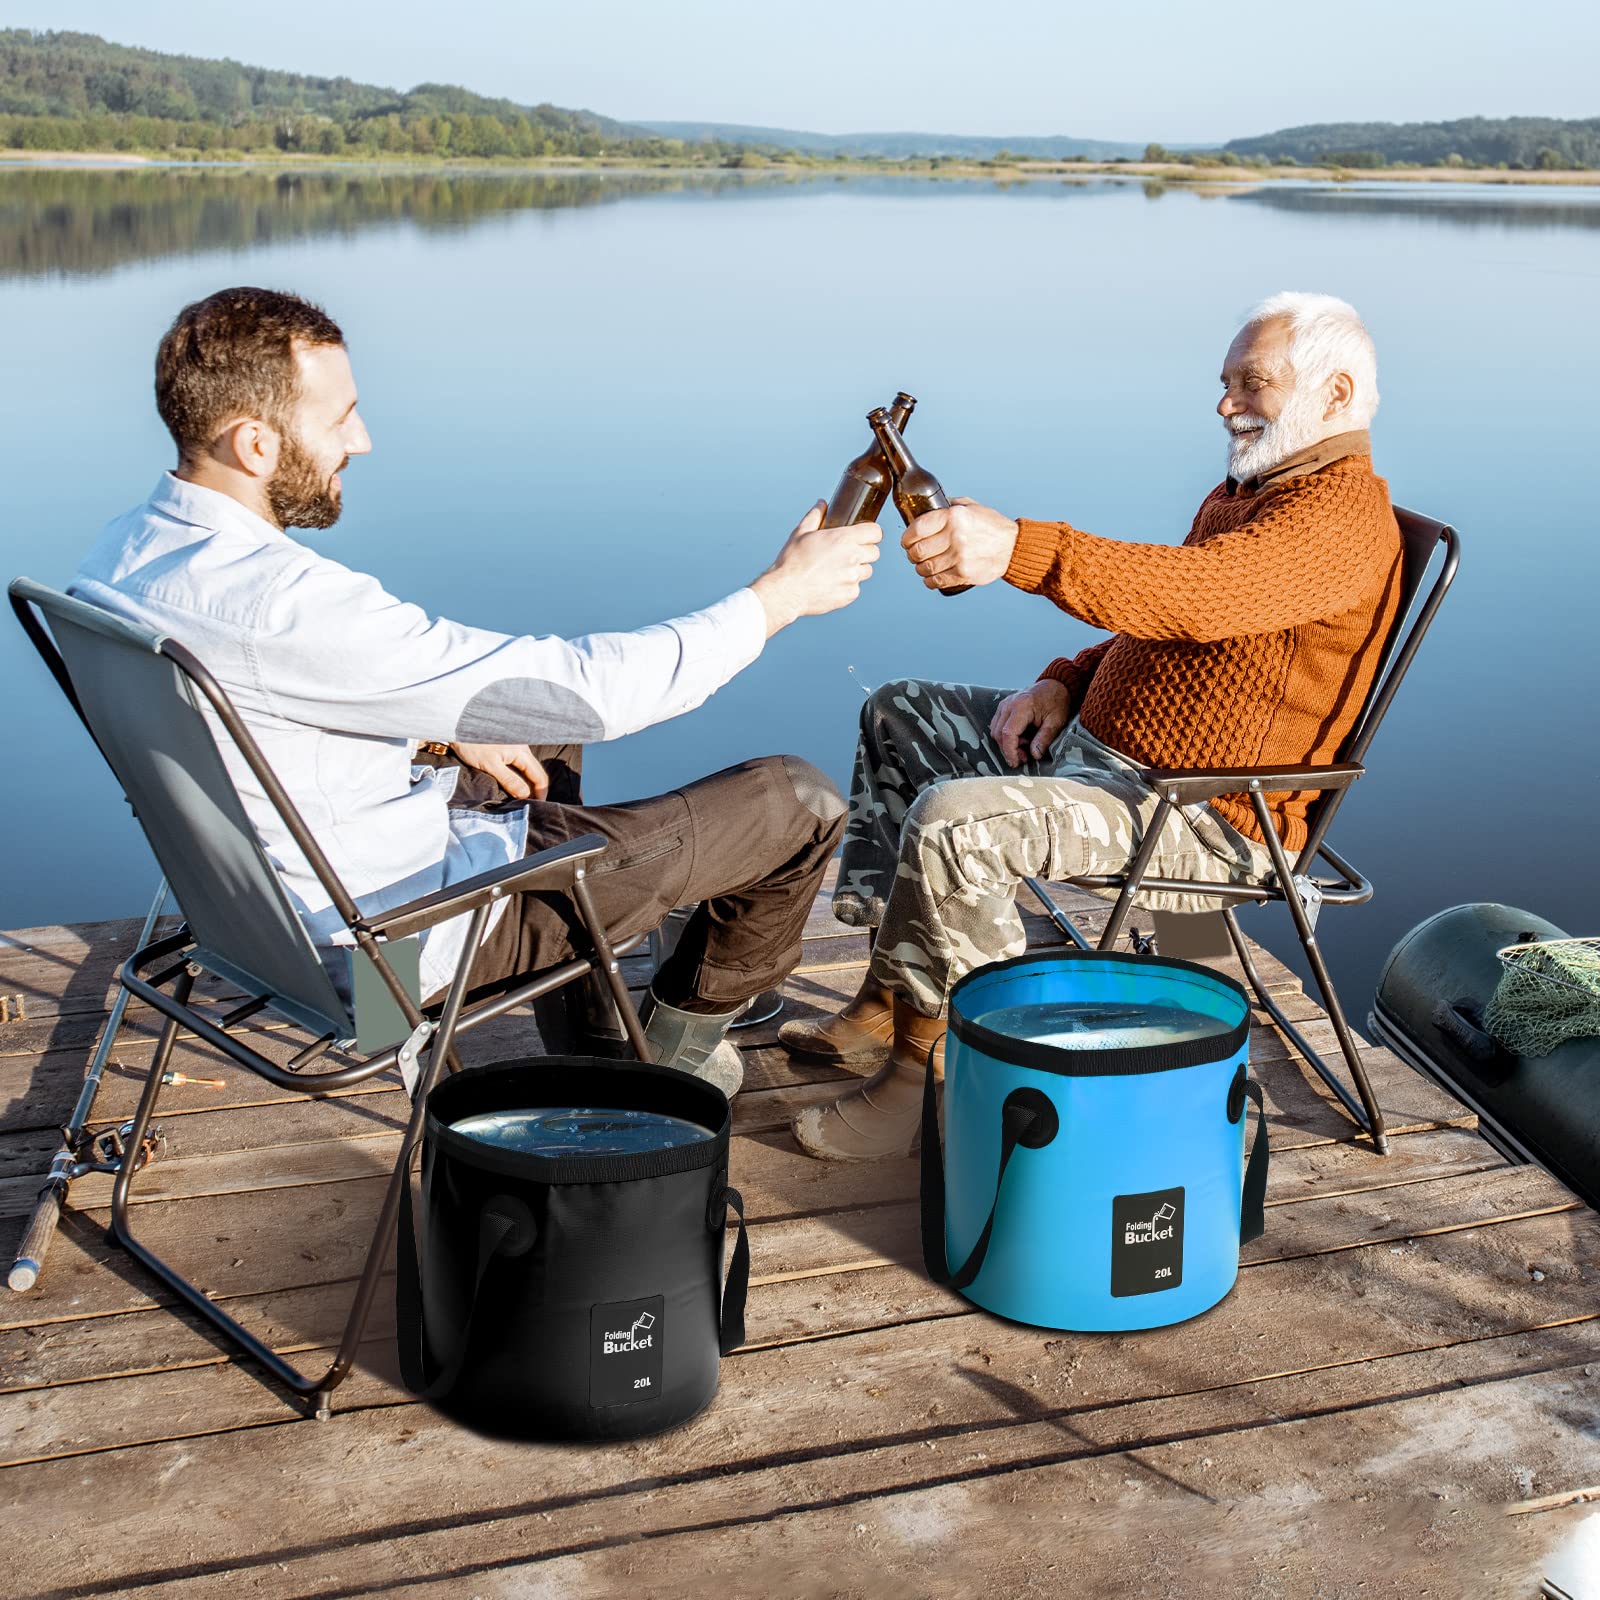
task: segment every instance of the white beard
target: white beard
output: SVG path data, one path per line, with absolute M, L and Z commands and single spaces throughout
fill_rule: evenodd
M 1277 418 L 1262 425 L 1258 417 L 1238 417 L 1223 419 L 1228 432 L 1228 474 L 1241 482 L 1271 471 L 1283 461 L 1322 438 L 1321 396 L 1312 390 L 1295 387 Z M 1240 433 L 1239 429 L 1257 426 L 1261 431 Z

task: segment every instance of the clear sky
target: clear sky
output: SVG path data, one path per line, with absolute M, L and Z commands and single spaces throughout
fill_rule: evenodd
M 890 0 L 812 0 L 780 6 L 755 0 L 418 0 L 275 0 L 269 5 L 200 4 L 179 0 L 18 0 L 6 25 L 88 31 L 128 44 L 410 88 L 421 80 L 457 82 L 484 93 L 589 109 L 619 118 L 737 122 L 824 132 L 908 131 L 1210 142 L 1316 121 L 1445 119 L 1470 115 L 1600 116 L 1600 5 L 1594 0 L 1545 0 L 1515 7 L 1484 0 L 1341 0 L 1341 4 L 1209 5 L 1190 0 L 1072 5 L 1049 0 Z

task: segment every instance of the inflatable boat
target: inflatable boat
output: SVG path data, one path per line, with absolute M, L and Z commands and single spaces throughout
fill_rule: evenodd
M 1511 1160 L 1536 1162 L 1591 1206 L 1600 1209 L 1600 1037 L 1571 1038 L 1543 1056 L 1515 1055 L 1484 1030 L 1484 1013 L 1504 970 L 1497 953 L 1509 946 L 1569 937 L 1562 930 L 1532 913 L 1498 904 L 1480 903 L 1448 908 L 1418 925 L 1397 944 L 1384 965 L 1369 1023 L 1375 1038 L 1478 1114 L 1482 1134 Z

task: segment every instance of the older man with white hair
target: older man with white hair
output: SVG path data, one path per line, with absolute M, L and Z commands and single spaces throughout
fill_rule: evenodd
M 1353 307 L 1326 295 L 1282 293 L 1258 306 L 1232 341 L 1223 364 L 1218 412 L 1228 433 L 1228 477 L 1206 497 L 1181 545 L 1104 539 L 1064 522 L 1016 520 L 970 501 L 917 518 L 902 542 L 930 589 L 1005 581 L 1111 633 L 1074 657 L 1051 662 L 1032 686 L 1015 692 L 915 681 L 885 684 L 864 708 L 834 913 L 844 923 L 878 930 L 866 982 L 836 1017 L 787 1024 L 780 1036 L 793 1053 L 872 1075 L 834 1103 L 807 1109 L 794 1121 L 797 1141 L 816 1157 L 858 1161 L 907 1152 L 915 1139 L 925 1063 L 941 1036 L 948 991 L 966 971 L 1025 949 L 1014 897 L 1021 878 L 1115 873 L 1129 865 L 1157 804 L 1139 769 L 1298 765 L 1332 760 L 1363 706 L 1398 605 L 1402 544 L 1384 480 L 1374 475 L 1367 429 L 1379 401 L 1373 343 Z M 1271 872 L 1270 856 L 1245 795 L 1167 812 L 1150 876 L 1211 882 L 1259 880 Z M 1309 793 L 1268 795 L 1275 829 L 1291 852 L 1306 841 Z M 1215 898 L 1142 895 L 1139 904 L 1191 911 L 1216 905 Z

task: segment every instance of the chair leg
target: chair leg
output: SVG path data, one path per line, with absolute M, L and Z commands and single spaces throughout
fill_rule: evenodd
M 413 1098 L 407 1126 L 385 1193 L 365 1263 L 335 1357 L 316 1389 L 316 1416 L 323 1421 L 331 1412 L 331 1391 L 348 1375 L 370 1314 L 389 1243 L 394 1238 L 401 1205 L 410 1205 L 410 1171 L 412 1155 L 420 1141 L 430 1092 L 439 1079 L 442 1066 L 455 1073 L 460 1067 L 453 1044 L 477 954 L 491 908 L 484 904 L 472 913 L 460 963 L 454 977 L 429 1048 L 427 1064 L 419 1079 Z
M 1355 1084 L 1366 1114 L 1366 1127 L 1379 1154 L 1387 1154 L 1389 1149 L 1382 1111 L 1374 1094 L 1331 976 L 1326 967 L 1319 944 L 1314 937 L 1301 941 L 1351 1077 Z
M 348 1375 L 363 1336 L 375 1297 L 390 1239 L 394 1237 L 401 1204 L 410 1204 L 409 1180 L 412 1156 L 421 1139 L 429 1091 L 439 1079 L 440 1069 L 453 1055 L 453 1051 L 430 1050 L 428 1063 L 419 1080 L 401 1147 L 391 1172 L 362 1273 L 333 1362 L 315 1386 L 315 1414 L 323 1421 L 331 1414 L 331 1391 Z
M 319 1420 L 330 1416 L 332 1392 L 350 1371 L 375 1299 L 389 1242 L 394 1234 L 399 1205 L 409 1201 L 409 1162 L 421 1137 L 428 1092 L 454 1056 L 453 1038 L 487 908 L 476 910 L 466 948 L 468 952 L 452 986 L 419 1083 L 400 1150 L 393 1168 L 369 1249 L 335 1357 L 323 1373 L 310 1377 L 282 1358 L 209 1299 L 196 1286 L 133 1237 L 128 1208 L 133 1179 L 132 1160 L 119 1171 L 112 1196 L 112 1230 L 115 1240 L 178 1295 L 182 1302 L 250 1356 L 296 1396 L 310 1401 Z M 178 1021 L 170 1017 L 164 1025 L 127 1144 L 130 1154 L 140 1148 L 160 1091 L 162 1077 L 179 1031 Z M 186 1006 L 194 979 L 187 971 L 175 983 L 174 999 Z
M 609 987 L 630 1044 L 639 1060 L 647 1062 L 651 1059 L 638 1014 L 621 973 L 619 964 L 604 926 L 595 909 L 584 875 L 580 868 L 571 887 L 575 904 L 592 944 L 598 966 Z
M 1310 917 L 1296 890 L 1293 871 L 1275 827 L 1263 791 L 1253 782 L 1251 788 L 1252 805 L 1274 865 L 1275 872 L 1301 943 L 1310 964 L 1350 1074 L 1360 1096 L 1363 1112 L 1354 1119 L 1372 1138 L 1378 1153 L 1386 1155 L 1388 1148 L 1382 1113 L 1377 1103 L 1318 944 Z M 1335 1081 L 1314 1051 L 1307 1058 L 1331 1088 Z M 1347 1094 L 1339 1098 L 1354 1113 Z
M 1221 911 L 1236 953 L 1257 1002 L 1332 1093 L 1359 1128 L 1370 1135 L 1378 1154 L 1388 1154 L 1389 1147 L 1381 1109 L 1374 1095 L 1363 1064 L 1345 1019 L 1343 1009 L 1313 936 L 1309 946 L 1301 939 L 1348 1069 L 1360 1098 L 1353 1096 L 1267 990 L 1231 907 Z M 1291 911 L 1298 906 L 1291 893 Z
M 138 1107 L 125 1142 L 128 1158 L 119 1170 L 113 1186 L 111 1231 L 113 1240 L 173 1291 L 185 1305 L 250 1355 L 295 1394 L 303 1398 L 317 1391 L 320 1381 L 308 1379 L 215 1304 L 190 1281 L 139 1242 L 132 1231 L 129 1208 L 134 1176 L 133 1158 L 144 1140 L 162 1085 L 162 1078 L 180 1027 L 177 1019 L 168 1018 L 162 1029 Z M 186 1006 L 194 982 L 192 974 L 183 972 L 174 986 L 174 999 Z
M 294 1395 L 309 1402 L 319 1420 L 330 1416 L 332 1391 L 347 1377 L 364 1334 L 402 1204 L 410 1203 L 410 1165 L 421 1139 L 428 1093 L 444 1071 L 460 1067 L 453 1041 L 469 985 L 472 963 L 488 914 L 488 906 L 476 909 L 465 947 L 467 954 L 452 984 L 413 1100 L 410 1114 L 339 1345 L 331 1364 L 319 1375 L 309 1376 L 290 1364 L 209 1299 L 199 1288 L 134 1238 L 129 1209 L 134 1175 L 132 1158 L 143 1142 L 162 1086 L 161 1081 L 180 1030 L 178 1019 L 169 1017 L 163 1026 L 137 1111 L 129 1127 L 129 1161 L 118 1173 L 113 1189 L 111 1233 L 115 1241 L 173 1291 L 179 1300 L 255 1361 Z M 641 1028 L 609 941 L 581 882 L 575 895 L 636 1050 L 643 1060 L 646 1054 Z M 186 1007 L 193 987 L 194 976 L 186 970 L 176 979 L 172 998 Z
M 1170 802 L 1162 795 L 1141 839 L 1111 913 L 1098 942 L 1098 949 L 1112 950 L 1131 909 L 1134 897 L 1142 883 L 1159 842 Z

